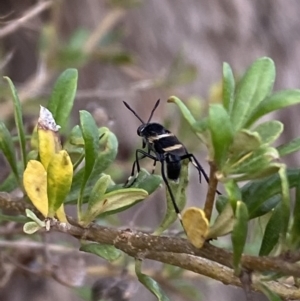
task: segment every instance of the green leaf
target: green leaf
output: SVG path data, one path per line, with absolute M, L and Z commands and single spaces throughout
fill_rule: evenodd
M 12 92 L 14 107 L 14 116 L 18 134 L 19 143 L 21 150 L 23 166 L 22 171 L 25 167 L 27 163 L 26 144 L 26 140 L 24 127 L 22 117 L 22 110 L 20 101 L 18 96 L 17 91 L 13 83 L 9 77 L 4 77 L 4 78 L 8 83 L 10 87 L 11 92 Z
M 0 149 L 3 153 L 7 160 L 18 183 L 21 185 L 21 181 L 20 180 L 18 171 L 17 162 L 14 145 L 9 132 L 4 123 L 0 121 Z
M 168 102 L 173 103 L 175 103 L 179 108 L 184 118 L 192 128 L 196 121 L 195 119 L 187 107 L 180 99 L 175 96 L 171 96 L 170 98 L 169 96 Z
M 18 223 L 22 223 L 23 224 L 27 222 L 28 222 L 28 218 L 25 217 L 21 215 L 7 215 L 0 213 L 0 222 L 5 221 L 10 221 Z M 2 191 L 1 194 L 3 193 Z
M 108 175 L 103 175 L 96 183 L 91 192 L 90 195 L 88 203 L 88 210 L 89 210 L 98 202 L 102 199 L 107 189 L 107 188 L 111 182 L 111 177 Z
M 300 90 L 284 90 L 275 93 L 268 97 L 264 99 L 254 111 L 253 111 L 246 124 L 247 127 L 254 123 L 257 120 L 261 117 L 269 113 L 289 106 L 300 103 Z
M 9 192 L 10 192 L 17 188 L 19 184 L 18 183 L 14 173 L 12 171 L 5 180 L 0 183 L 0 191 Z
M 270 254 L 270 253 L 278 242 L 282 226 L 281 213 L 281 205 L 277 206 L 273 212 L 271 217 L 267 224 L 262 241 L 261 248 L 260 246 L 259 256 L 266 256 Z
M 243 129 L 239 131 L 234 135 L 232 144 L 230 147 L 230 152 L 232 157 L 235 156 L 241 157 L 241 155 L 245 155 L 251 151 L 257 150 L 261 145 L 261 139 L 258 133 L 249 130 Z
M 285 144 L 281 145 L 278 147 L 277 148 L 278 152 L 280 156 L 281 157 L 282 157 L 297 151 L 300 150 L 300 138 L 297 138 Z
M 273 120 L 269 121 L 259 124 L 253 131 L 258 133 L 261 138 L 262 143 L 266 144 L 270 144 L 274 142 L 280 135 L 283 131 L 284 126 L 283 125 L 282 123 L 276 120 Z
M 261 282 L 259 284 L 259 288 L 262 293 L 264 293 L 267 298 L 271 301 L 282 301 L 282 299 L 275 293 L 269 289 L 266 285 Z
M 209 108 L 209 117 L 208 122 L 213 146 L 214 154 L 211 159 L 215 162 L 220 170 L 228 156 L 227 153 L 230 145 L 233 139 L 233 132 L 229 116 L 223 106 L 218 104 L 212 104 Z
M 233 249 L 233 265 L 235 272 L 236 275 L 239 275 L 241 270 L 240 263 L 240 262 L 246 241 L 247 237 L 248 225 L 248 217 L 249 219 L 247 207 L 242 201 L 238 201 L 236 206 L 235 219 L 234 225 L 231 237 L 232 241 Z
M 162 177 L 159 175 L 151 174 L 146 170 L 142 168 L 139 173 L 135 181 L 132 186 L 129 187 L 134 188 L 138 188 L 143 189 L 147 191 L 149 195 L 158 189 L 158 188 L 162 182 Z
M 209 229 L 209 230 L 208 234 L 206 238 L 208 239 L 215 238 L 226 235 L 232 231 L 234 224 L 234 212 L 231 204 L 228 202 L 225 206 L 223 210 L 217 217 L 214 223 Z
M 25 233 L 30 235 L 35 233 L 36 232 L 40 229 L 42 228 L 36 223 L 32 221 L 30 222 L 28 222 L 24 224 L 23 229 L 23 230 Z
M 231 205 L 234 212 L 235 212 L 236 208 L 237 201 L 238 201 L 242 200 L 241 196 L 241 192 L 237 184 L 234 180 L 229 180 L 229 181 L 225 183 L 225 189 L 229 199 Z
M 70 113 L 72 109 L 76 93 L 77 88 L 78 72 L 76 69 L 67 69 L 60 75 L 55 84 L 48 104 L 48 109 L 51 111 L 56 122 L 59 125 L 63 128 L 68 120 Z
M 224 64 L 223 62 L 223 104 L 228 113 L 231 114 L 234 99 L 235 81 L 233 73 L 231 68 L 229 64 L 225 62 Z
M 26 209 L 25 212 L 26 212 L 26 216 L 32 220 L 37 224 L 40 226 L 38 227 L 45 227 L 45 222 L 39 219 L 34 212 L 33 213 L 30 209 Z
M 81 245 L 80 250 L 81 251 L 82 251 L 94 254 L 110 262 L 112 262 L 118 259 L 121 255 L 121 251 L 115 248 L 114 246 L 105 244 L 91 243 L 85 243 Z
M 282 193 L 281 180 L 278 173 L 260 180 L 256 180 L 248 183 L 241 188 L 242 195 L 242 199 L 247 205 L 249 213 L 250 218 L 254 218 L 253 217 L 259 209 L 261 205 L 272 197 Z M 300 179 L 300 173 L 299 169 L 287 169 L 286 173 L 288 180 L 288 184 L 290 188 L 297 186 Z
M 84 141 L 85 156 L 85 160 L 84 175 L 81 182 L 81 187 L 80 194 L 78 200 L 78 206 L 79 214 L 81 211 L 82 199 L 84 188 L 91 174 L 94 167 L 98 152 L 99 146 L 99 134 L 98 129 L 94 120 L 92 116 L 89 112 L 85 111 L 80 111 L 80 126 L 82 133 Z
M 69 136 L 69 140 L 70 144 L 77 146 L 85 147 L 84 146 L 84 142 L 82 134 L 82 132 L 79 125 L 77 125 L 73 127 Z
M 228 197 L 223 195 L 219 195 L 217 198 L 216 203 L 216 208 L 219 214 L 223 211 L 225 207 L 228 202 Z
M 82 193 L 82 201 L 87 201 L 91 190 L 95 185 L 98 180 L 100 175 L 113 163 L 116 157 L 118 150 L 118 141 L 115 135 L 107 128 L 105 127 L 99 129 L 99 137 L 101 137 L 99 146 L 101 149 L 96 159 L 94 167 Z M 66 200 L 68 203 L 76 201 L 78 197 L 79 192 L 81 188 L 82 182 L 85 175 L 85 167 L 77 172 L 74 176 L 72 184 L 71 191 Z
M 281 180 L 281 185 L 282 201 L 280 205 L 281 221 L 282 228 L 281 229 L 281 242 L 284 246 L 286 244 L 285 240 L 288 229 L 290 216 L 290 202 L 289 185 L 288 178 L 286 172 L 286 166 L 284 165 L 283 164 L 279 171 L 279 175 Z
M 273 173 L 278 171 L 277 163 L 272 162 L 279 157 L 277 150 L 274 147 L 263 146 L 258 149 L 245 155 L 245 156 L 240 159 L 236 160 L 236 162 L 232 159 L 227 162 L 223 169 L 225 174 L 233 174 L 240 175 L 240 177 L 236 177 L 236 180 L 240 181 L 264 177 L 269 173 Z M 266 170 L 268 171 L 266 174 Z
M 300 176 L 299 179 L 297 186 L 296 184 L 295 201 L 295 203 L 293 211 L 293 221 L 290 233 L 290 238 L 293 248 L 298 249 L 300 242 Z
M 178 209 L 181 211 L 184 207 L 186 203 L 186 189 L 188 185 L 188 168 L 189 160 L 186 159 L 182 161 L 179 182 L 177 183 L 173 181 L 169 181 L 170 188 L 173 193 Z M 166 189 L 167 206 L 166 213 L 162 221 L 158 227 L 154 232 L 154 235 L 160 235 L 164 231 L 169 228 L 170 225 L 174 223 L 177 219 L 177 214 L 174 207 L 171 197 L 168 191 L 167 186 Z
M 252 219 L 263 215 L 269 212 L 273 209 L 280 203 L 282 198 L 280 194 L 273 196 L 268 199 L 261 204 L 255 211 L 251 212 L 250 220 L 251 219 Z
M 168 102 L 173 103 L 175 103 L 179 108 L 183 116 L 183 117 L 191 127 L 192 129 L 199 138 L 206 144 L 207 144 L 207 139 L 202 133 L 203 129 L 206 125 L 205 121 L 197 122 L 193 116 L 190 111 L 187 107 L 180 99 L 175 96 L 171 96 L 168 100 Z
M 126 188 L 104 194 L 102 199 L 100 199 L 91 206 L 81 220 L 83 225 L 88 225 L 92 221 L 98 216 L 103 214 L 107 215 L 126 210 L 128 208 L 143 200 L 149 195 L 145 190 L 134 188 Z
M 274 82 L 275 78 L 275 66 L 273 61 L 269 58 L 264 57 L 257 60 L 250 66 L 238 84 L 236 88 L 235 99 L 232 110 L 231 119 L 234 130 L 235 132 L 242 128 L 247 124 L 251 114 L 265 97 L 269 95 L 273 87 Z
M 142 261 L 138 259 L 136 259 L 135 262 L 135 271 L 139 281 L 160 301 L 169 301 L 171 300 L 167 297 L 158 284 L 154 279 L 149 276 L 142 273 L 141 271 Z

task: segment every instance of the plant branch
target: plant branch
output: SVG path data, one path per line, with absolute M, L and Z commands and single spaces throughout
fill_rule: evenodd
M 237 286 L 241 286 L 241 282 L 234 274 L 232 268 L 232 253 L 228 251 L 214 246 L 207 242 L 204 244 L 203 248 L 199 249 L 190 244 L 188 240 L 177 237 L 156 236 L 140 232 L 133 232 L 130 230 L 123 230 L 101 226 L 92 223 L 89 227 L 85 228 L 81 227 L 74 218 L 68 217 L 70 224 L 61 223 L 56 220 L 51 220 L 51 230 L 62 232 L 75 237 L 79 239 L 83 239 L 99 243 L 112 245 L 121 250 L 125 253 L 135 258 L 150 259 L 177 266 L 214 279 L 224 283 Z M 241 260 L 241 264 L 243 268 L 250 271 L 261 272 L 270 271 L 296 277 L 300 277 L 300 272 L 299 265 L 286 261 L 279 257 L 263 257 L 243 255 Z M 300 289 L 271 281 L 266 283 L 268 287 L 282 297 L 288 299 L 300 299 Z M 3 196 L 8 194 L 0 193 L 0 208 L 15 208 L 24 214 L 25 208 L 33 207 L 22 201 L 11 201 Z M 258 290 L 258 285 L 259 277 L 253 280 L 252 289 Z M 23 204 L 23 210 L 20 210 Z
M 214 163 L 212 162 L 210 162 L 210 168 L 209 183 L 209 187 L 207 193 L 204 209 L 205 214 L 208 221 L 210 221 L 214 205 L 215 196 L 216 194 L 218 181 L 215 175 L 216 171 L 216 167 Z

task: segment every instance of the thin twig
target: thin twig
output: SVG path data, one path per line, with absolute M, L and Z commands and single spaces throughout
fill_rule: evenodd
M 9 21 L 9 24 L 4 27 L 0 30 L 0 38 L 2 38 L 16 31 L 23 26 L 27 22 L 38 15 L 42 12 L 49 8 L 53 3 L 53 1 L 43 1 L 45 2 L 40 2 L 36 5 L 25 12 L 22 17 L 19 18 L 15 20 Z
M 214 163 L 212 162 L 210 162 L 210 168 L 209 183 L 209 187 L 207 193 L 204 209 L 205 214 L 208 221 L 210 221 L 214 205 L 214 203 L 217 187 L 218 181 L 215 175 L 216 171 L 216 167 Z
M 125 14 L 125 10 L 121 9 L 115 9 L 107 14 L 105 17 L 99 24 L 95 30 L 91 35 L 87 41 L 85 46 L 84 47 L 84 51 L 86 54 L 90 54 L 95 48 L 102 39 L 113 27 L 124 15 Z

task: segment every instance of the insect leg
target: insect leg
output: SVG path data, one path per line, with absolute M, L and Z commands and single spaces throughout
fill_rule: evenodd
M 137 149 L 136 152 L 136 158 L 133 164 L 131 175 L 128 179 L 124 185 L 124 187 L 129 187 L 133 185 L 136 180 L 137 177 L 139 172 L 140 172 L 140 166 L 139 161 L 142 159 L 146 158 L 146 157 L 151 159 L 154 160 L 154 167 L 155 165 L 157 160 L 158 159 L 150 154 L 150 150 L 147 151 L 149 152 L 142 151 L 144 150 Z M 137 173 L 135 178 L 129 186 L 128 184 L 134 175 L 135 169 L 135 165 L 137 168 Z M 139 155 L 138 157 L 139 153 L 143 155 L 140 158 Z
M 185 229 L 183 225 L 182 218 L 180 211 L 175 200 L 175 198 L 168 181 L 166 176 L 165 173 L 165 167 L 164 169 L 165 160 L 163 159 L 164 160 L 160 160 L 161 164 L 161 174 L 164 182 L 167 188 L 171 198 L 171 200 L 173 204 L 174 209 L 182 226 L 185 232 Z
M 207 174 L 199 162 L 193 154 L 189 154 L 189 153 L 181 157 L 181 159 L 185 159 L 188 158 L 189 160 L 195 167 L 198 171 L 199 175 L 199 179 L 201 183 L 201 174 L 203 175 L 207 183 L 209 183 L 209 178 Z M 217 189 L 216 193 L 220 195 L 221 194 Z

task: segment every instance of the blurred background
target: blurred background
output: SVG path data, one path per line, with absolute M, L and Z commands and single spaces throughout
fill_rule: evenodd
M 124 182 L 130 173 L 134 150 L 142 144 L 135 132 L 140 122 L 123 105 L 123 100 L 129 103 L 143 119 L 147 119 L 157 99 L 161 98 L 161 104 L 152 120 L 162 123 L 175 133 L 191 152 L 195 153 L 207 170 L 205 151 L 188 130 L 175 106 L 165 102 L 170 95 L 175 95 L 184 100 L 198 118 L 205 115 L 208 103 L 220 101 L 222 63 L 226 61 L 231 65 L 237 78 L 257 57 L 268 56 L 274 60 L 277 70 L 275 89 L 296 88 L 300 86 L 300 3 L 296 0 L 283 1 L 279 0 L 252 1 L 242 0 L 225 1 L 221 0 L 105 0 L 48 0 L 43 1 L 25 0 L 1 0 L 0 5 L 0 76 L 9 76 L 17 86 L 24 113 L 24 122 L 30 133 L 35 124 L 40 104 L 46 104 L 56 78 L 67 68 L 77 68 L 79 72 L 78 91 L 69 128 L 78 122 L 78 110 L 85 109 L 91 112 L 100 126 L 106 125 L 117 135 L 119 142 L 119 154 L 112 173 L 116 180 Z M 82 289 L 75 290 L 66 286 L 79 284 L 88 288 L 99 278 L 94 291 L 99 295 L 112 285 L 114 294 L 109 300 L 155 300 L 147 290 L 137 283 L 132 275 L 124 275 L 120 266 L 113 266 L 98 259 L 77 253 L 70 256 L 67 249 L 54 249 L 51 259 L 62 271 L 58 273 L 63 280 L 40 271 L 41 249 L 37 246 L 33 249 L 20 247 L 13 250 L 18 256 L 18 264 L 8 264 L 10 271 L 4 264 L 0 269 L 0 300 L 88 300 L 87 293 Z M 179 273 L 175 268 L 161 266 L 152 262 L 148 265 L 149 271 L 162 285 L 172 300 L 215 300 L 222 296 L 222 300 L 242 300 L 243 291 L 188 272 L 172 282 L 165 281 L 164 273 Z M 164 188 L 160 190 L 147 205 L 141 204 L 120 215 L 119 227 L 127 227 L 129 222 L 138 229 L 142 227 L 155 228 L 164 215 Z M 0 118 L 13 128 L 13 106 L 7 86 L 1 79 L 0 84 Z M 295 107 L 284 112 L 279 118 L 285 125 L 284 139 L 288 140 L 299 135 L 298 124 L 299 108 Z M 201 205 L 206 192 L 206 184 L 198 185 L 196 172 L 191 170 L 188 204 Z M 7 174 L 6 163 L 1 158 L 0 175 L 2 180 Z M 48 237 L 48 244 L 67 239 L 59 236 Z M 79 247 L 77 240 L 71 240 L 68 244 Z M 289 158 L 291 164 L 297 164 L 297 157 Z M 80 281 L 82 270 L 86 271 L 85 280 Z M 189 284 L 196 284 L 196 289 L 192 290 Z M 257 294 L 257 299 L 266 300 Z

